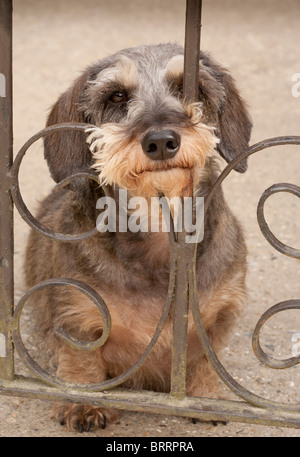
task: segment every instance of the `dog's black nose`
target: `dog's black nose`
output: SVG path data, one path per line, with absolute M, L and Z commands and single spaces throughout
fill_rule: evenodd
M 162 130 L 160 131 L 149 131 L 146 135 L 142 142 L 142 146 L 143 150 L 147 155 L 150 158 L 154 160 L 165 160 L 174 157 L 180 146 L 180 136 L 175 132 L 171 130 Z

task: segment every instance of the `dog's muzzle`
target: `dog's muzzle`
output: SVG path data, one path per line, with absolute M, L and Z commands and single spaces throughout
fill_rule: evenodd
M 179 149 L 180 145 L 180 137 L 177 133 L 172 130 L 166 130 L 156 131 L 152 130 L 147 133 L 142 142 L 142 146 L 143 150 L 147 156 L 153 160 L 166 160 L 174 157 Z

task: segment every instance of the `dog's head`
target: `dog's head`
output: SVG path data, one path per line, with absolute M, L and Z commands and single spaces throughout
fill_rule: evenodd
M 196 182 L 205 166 L 206 160 L 216 149 L 228 163 L 247 148 L 251 131 L 251 123 L 244 103 L 239 95 L 232 78 L 227 71 L 212 60 L 208 55 L 201 53 L 199 76 L 199 99 L 197 103 L 187 105 L 183 97 L 183 49 L 178 45 L 165 44 L 126 49 L 90 67 L 77 79 L 72 87 L 60 97 L 50 113 L 47 125 L 65 122 L 85 122 L 97 126 L 89 135 L 89 147 L 86 135 L 80 132 L 62 132 L 49 135 L 45 139 L 45 155 L 53 177 L 57 182 L 77 171 L 94 167 L 98 172 L 102 183 L 129 189 L 134 193 L 154 195 L 160 192 L 171 195 L 182 194 L 191 181 Z M 247 167 L 245 159 L 236 166 L 237 171 L 244 172 Z

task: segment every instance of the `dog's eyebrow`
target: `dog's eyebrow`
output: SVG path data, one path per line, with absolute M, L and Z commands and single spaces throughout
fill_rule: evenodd
M 165 74 L 166 74 L 166 78 L 169 79 L 177 78 L 183 75 L 184 65 L 184 56 L 182 55 L 176 55 L 171 58 L 167 64 Z
M 95 80 L 89 82 L 98 86 L 104 88 L 111 83 L 116 83 L 124 87 L 134 87 L 138 85 L 138 73 L 137 68 L 135 64 L 131 59 L 124 55 L 121 55 L 118 61 L 113 65 L 102 70 L 97 76 Z

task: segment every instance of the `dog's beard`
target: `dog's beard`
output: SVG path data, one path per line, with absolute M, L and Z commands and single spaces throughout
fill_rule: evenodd
M 90 149 L 94 157 L 94 163 L 93 168 L 98 171 L 101 184 L 115 186 L 129 190 L 132 195 L 138 195 L 148 197 L 156 196 L 161 193 L 170 198 L 177 196 L 190 195 L 193 191 L 199 180 L 207 158 L 212 155 L 219 140 L 214 134 L 214 129 L 202 123 L 200 109 L 191 109 L 191 127 L 181 132 L 181 144 L 180 149 L 174 157 L 165 161 L 151 160 L 142 150 L 141 144 L 137 139 L 129 140 L 126 134 L 126 125 L 120 124 L 107 123 L 100 127 L 96 127 L 90 130 L 90 134 L 87 140 L 90 144 Z

